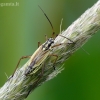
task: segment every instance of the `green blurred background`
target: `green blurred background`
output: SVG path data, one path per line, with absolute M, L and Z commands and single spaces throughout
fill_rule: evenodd
M 61 20 L 63 17 L 63 21 L 62 30 L 66 29 L 69 25 L 79 17 L 83 12 L 89 8 L 95 3 L 98 1 L 96 0 L 44 0 L 0 0 L 0 3 L 9 2 L 19 2 L 19 6 L 15 7 L 0 7 L 0 87 L 4 84 L 7 79 L 5 74 L 6 72 L 9 77 L 13 72 L 15 67 L 20 57 L 24 55 L 31 55 L 37 48 L 37 43 L 38 41 L 45 42 L 45 33 L 49 37 L 51 36 L 52 30 L 46 18 L 41 11 L 38 6 L 39 5 L 40 5 L 46 14 L 47 14 L 51 21 L 57 34 L 59 33 L 59 28 Z M 100 43 L 100 32 L 97 32 L 83 47 L 84 49 L 90 53 L 90 55 L 88 55 L 81 49 L 76 52 L 66 61 L 65 66 L 65 70 L 55 78 L 45 83 L 41 86 L 34 90 L 34 92 L 25 100 L 100 100 Z M 27 60 L 23 60 L 20 66 L 24 64 Z

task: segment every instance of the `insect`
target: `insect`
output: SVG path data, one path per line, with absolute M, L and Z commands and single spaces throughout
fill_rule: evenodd
M 38 44 L 38 48 L 34 53 L 32 56 L 25 56 L 21 57 L 18 63 L 12 76 L 13 76 L 17 68 L 20 63 L 21 60 L 25 58 L 30 58 L 30 60 L 26 63 L 28 67 L 27 68 L 25 72 L 26 77 L 27 75 L 31 75 L 34 69 L 38 66 L 49 56 L 54 56 L 55 58 L 53 65 L 54 65 L 58 57 L 58 55 L 53 54 L 49 54 L 52 52 L 53 48 L 58 46 L 62 45 L 62 43 L 58 44 L 55 44 L 54 46 L 54 39 L 55 41 L 54 34 L 55 34 L 53 26 L 51 22 L 47 16 L 41 8 L 40 5 L 39 7 L 42 11 L 45 16 L 49 22 L 51 26 L 53 31 L 52 36 L 51 38 L 47 39 L 47 36 L 45 36 L 46 38 L 46 42 L 41 45 L 39 41 Z M 58 35 L 65 38 L 69 40 L 70 42 L 75 43 L 72 41 L 68 38 L 64 36 L 60 35 Z M 53 66 L 54 68 L 55 70 L 55 66 Z

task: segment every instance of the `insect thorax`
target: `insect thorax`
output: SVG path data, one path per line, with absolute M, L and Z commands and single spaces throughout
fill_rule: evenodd
M 49 38 L 42 46 L 42 49 L 45 51 L 51 49 L 52 44 L 54 43 L 54 39 L 53 38 Z

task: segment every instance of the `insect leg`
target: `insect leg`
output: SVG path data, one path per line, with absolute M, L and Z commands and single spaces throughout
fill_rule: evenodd
M 72 42 L 70 43 L 67 44 L 76 44 L 74 43 L 76 42 L 74 42 L 70 39 L 62 35 L 57 35 L 63 37 Z M 50 48 L 53 48 L 59 46 L 63 44 L 66 44 L 66 43 L 61 43 L 54 45 Z
M 48 38 L 46 34 L 45 36 L 46 42 Z
M 67 43 L 60 43 L 55 45 L 54 45 L 50 48 L 52 48 L 62 45 Z M 73 43 L 69 43 L 67 44 L 71 44 Z
M 56 57 L 54 61 L 53 66 L 53 67 L 55 71 L 55 66 L 54 65 L 56 62 L 58 58 L 58 56 L 53 54 L 49 55 L 52 56 Z
M 64 43 L 60 43 L 52 46 L 50 47 L 52 48 L 62 45 Z
M 41 43 L 39 41 L 38 43 L 38 47 L 40 47 Z
M 32 56 L 22 56 L 19 60 L 15 69 L 12 75 L 13 78 L 15 72 L 19 65 L 22 59 L 29 58 Z
M 55 38 L 55 35 L 54 37 L 55 33 L 54 31 L 52 34 L 52 38 Z
M 45 64 L 44 62 L 42 69 L 41 75 L 42 77 L 45 69 Z

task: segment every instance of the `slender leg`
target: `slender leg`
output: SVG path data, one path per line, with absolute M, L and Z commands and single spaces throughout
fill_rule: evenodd
M 52 48 L 62 45 L 62 43 L 61 43 L 59 44 L 57 44 L 50 47 Z
M 54 39 L 59 35 L 57 33 Z
M 55 62 L 54 60 L 53 67 L 55 71 L 55 66 L 54 65 L 56 62 L 58 58 L 58 56 L 53 54 L 49 56 L 52 56 L 56 57 Z
M 45 67 L 45 63 L 44 62 L 41 73 L 41 78 L 43 75 Z
M 38 41 L 38 48 L 41 44 L 40 41 L 39 43 Z
M 22 56 L 19 60 L 15 69 L 12 75 L 13 78 L 15 72 L 19 65 L 22 59 L 29 58 L 32 56 Z
M 52 34 L 52 38 L 56 37 L 55 36 L 54 37 L 55 33 L 54 31 Z
M 46 42 L 48 38 L 46 34 L 45 37 Z
M 61 43 L 57 44 L 50 47 L 52 48 L 62 45 L 67 43 Z M 67 44 L 73 44 L 74 42 L 70 43 Z
M 54 45 L 50 48 L 52 48 L 62 45 L 67 43 L 60 43 L 55 45 Z M 72 43 L 71 42 L 71 44 L 72 44 Z

